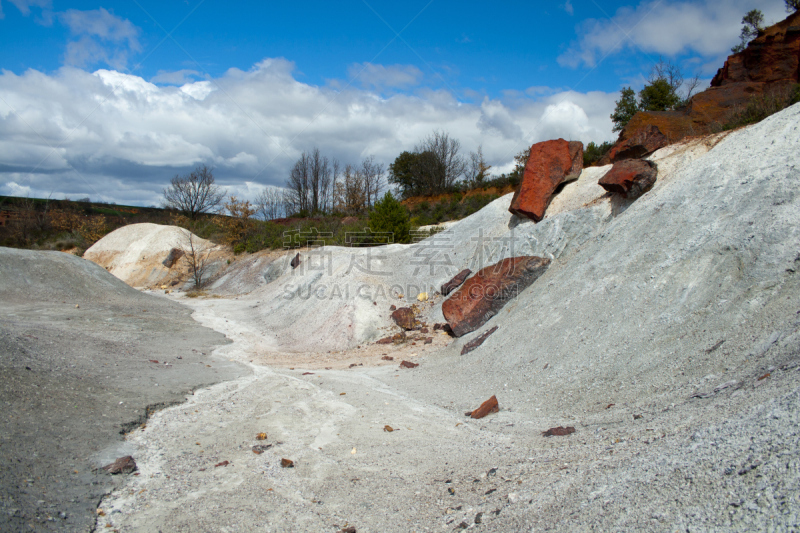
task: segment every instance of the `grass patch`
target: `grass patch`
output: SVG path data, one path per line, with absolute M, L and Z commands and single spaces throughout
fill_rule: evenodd
M 723 125 L 723 130 L 729 130 L 748 125 L 757 123 L 766 118 L 796 103 L 800 102 L 800 84 L 794 84 L 794 85 L 770 91 L 766 93 L 752 97 L 745 106 L 735 110 L 729 121 Z

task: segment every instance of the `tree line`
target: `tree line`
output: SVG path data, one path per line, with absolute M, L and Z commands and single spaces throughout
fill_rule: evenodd
M 431 195 L 447 191 L 462 182 L 473 188 L 487 183 L 491 166 L 486 163 L 481 147 L 465 156 L 461 152 L 461 143 L 446 132 L 436 130 L 417 144 L 413 151 L 403 151 L 387 169 L 371 154 L 355 164 L 342 164 L 339 160 L 325 156 L 317 147 L 303 152 L 292 167 L 284 187 L 268 187 L 262 190 L 252 203 L 248 202 L 246 208 L 251 209 L 253 216 L 264 220 L 334 214 L 353 216 L 365 215 L 371 211 L 391 184 L 402 197 L 418 195 Z M 196 220 L 198 216 L 232 208 L 240 210 L 242 202 L 233 197 L 226 201 L 226 193 L 216 182 L 211 167 L 200 165 L 188 174 L 174 176 L 163 192 L 165 207 L 179 211 L 191 220 Z

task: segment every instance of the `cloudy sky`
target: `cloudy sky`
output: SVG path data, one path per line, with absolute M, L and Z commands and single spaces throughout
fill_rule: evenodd
M 514 155 L 532 143 L 553 138 L 600 142 L 613 139 L 609 117 L 621 86 L 641 87 L 654 62 L 663 57 L 681 66 L 687 78 L 696 74 L 707 83 L 738 39 L 743 13 L 759 7 L 770 24 L 786 17 L 783 0 L 730 0 L 611 2 L 596 0 L 497 3 L 443 0 L 308 2 L 221 3 L 213 0 L 102 2 L 61 2 L 57 0 L 0 0 L 0 194 L 107 201 L 131 205 L 158 205 L 170 178 L 203 163 L 215 167 L 215 176 L 232 194 L 251 199 L 266 185 L 282 186 L 293 163 L 303 151 L 318 147 L 323 154 L 347 163 L 372 155 L 385 165 L 437 128 L 460 140 L 465 152 L 480 146 L 496 173 L 510 169 Z

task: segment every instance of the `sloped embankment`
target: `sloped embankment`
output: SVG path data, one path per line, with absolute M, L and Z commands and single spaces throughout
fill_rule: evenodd
M 0 528 L 4 531 L 88 531 L 94 526 L 96 502 L 116 484 L 108 474 L 94 470 L 123 455 L 121 433 L 144 423 L 146 412 L 164 405 L 182 402 L 194 388 L 242 376 L 248 372 L 241 365 L 212 357 L 211 348 L 226 342 L 224 337 L 192 321 L 189 309 L 179 304 L 138 292 L 91 262 L 60 252 L 41 252 L 0 248 L 0 404 L 4 408 L 0 424 Z
M 358 354 L 358 344 L 390 332 L 388 304 L 407 302 L 414 289 L 435 288 L 450 276 L 421 261 L 432 249 L 446 252 L 454 270 L 517 255 L 536 254 L 552 258 L 550 269 L 483 327 L 436 352 L 418 353 L 414 370 L 367 364 L 381 354 L 364 353 L 365 366 L 342 370 L 265 368 L 252 378 L 215 387 L 194 397 L 188 406 L 160 412 L 146 430 L 131 437 L 145 474 L 103 503 L 110 524 L 134 530 L 256 528 L 335 530 L 351 524 L 359 530 L 402 531 L 476 526 L 505 531 L 560 527 L 567 529 L 791 529 L 797 525 L 800 508 L 797 371 L 800 366 L 800 196 L 798 168 L 800 109 L 797 105 L 754 126 L 724 136 L 666 148 L 652 156 L 661 169 L 654 188 L 634 202 L 616 200 L 593 189 L 598 169 L 565 188 L 542 223 L 523 222 L 507 214 L 508 196 L 422 244 L 367 250 L 324 249 L 330 268 L 302 268 L 273 262 L 264 273 L 266 283 L 237 300 L 209 300 L 198 306 L 198 318 L 231 335 L 235 341 L 225 353 L 269 364 L 270 355 L 251 348 L 261 334 L 274 349 L 336 347 Z M 463 416 L 495 394 L 501 410 L 477 421 Z M 461 357 L 462 345 L 495 325 L 499 329 L 475 350 Z M 421 305 L 425 322 L 440 321 L 441 298 Z M 567 436 L 546 437 L 542 432 L 557 425 L 576 428 Z M 252 453 L 258 431 L 269 435 L 264 453 Z M 349 266 L 365 259 L 371 259 L 372 271 Z M 313 255 L 300 253 L 307 267 L 313 266 Z M 294 468 L 281 468 L 282 458 L 293 459 Z M 314 290 L 338 287 L 339 295 Z M 354 291 L 363 284 L 370 296 Z

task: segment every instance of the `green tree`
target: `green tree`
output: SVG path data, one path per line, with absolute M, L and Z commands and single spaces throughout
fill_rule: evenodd
M 626 87 L 621 90 L 621 98 L 616 103 L 615 111 L 610 116 L 614 124 L 612 131 L 617 132 L 622 130 L 631 119 L 639 110 L 635 93 L 632 88 Z
M 407 209 L 395 199 L 391 193 L 387 192 L 381 200 L 375 204 L 374 208 L 369 217 L 369 227 L 372 233 L 393 233 L 393 242 L 398 243 L 408 243 L 411 241 L 410 234 L 410 215 Z M 377 242 L 386 242 L 388 239 L 381 240 L 380 236 Z
M 602 144 L 598 145 L 593 142 L 589 142 L 584 151 L 583 162 L 584 160 L 584 167 L 588 167 L 590 166 L 599 160 L 613 147 L 613 143 L 609 142 L 603 142 Z
M 757 9 L 753 9 L 746 14 L 742 20 L 743 26 L 740 35 L 740 43 L 730 49 L 734 53 L 738 53 L 744 50 L 751 40 L 758 36 L 759 32 L 763 31 L 763 27 L 764 17 L 762 12 Z M 800 3 L 800 0 L 785 0 L 787 5 L 787 10 L 790 9 L 790 2 Z
M 800 10 L 800 0 L 784 0 L 786 5 L 786 8 L 787 12 L 792 13 L 796 12 L 796 11 Z
M 401 194 L 405 197 L 412 196 L 416 191 L 418 187 L 414 174 L 418 154 L 406 151 L 404 151 L 397 157 L 393 163 L 389 165 L 389 182 L 399 187 Z
M 672 109 L 682 102 L 681 98 L 677 93 L 675 89 L 666 78 L 658 78 L 651 83 L 645 86 L 639 93 L 639 111 L 664 111 Z

